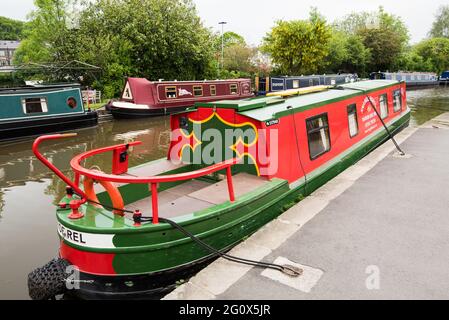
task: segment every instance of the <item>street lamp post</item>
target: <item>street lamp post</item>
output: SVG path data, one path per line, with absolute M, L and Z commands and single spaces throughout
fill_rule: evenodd
M 224 69 L 224 25 L 225 25 L 228 23 L 224 21 L 220 22 L 219 21 L 219 25 L 223 26 L 222 27 L 222 49 L 221 64 L 221 68 Z

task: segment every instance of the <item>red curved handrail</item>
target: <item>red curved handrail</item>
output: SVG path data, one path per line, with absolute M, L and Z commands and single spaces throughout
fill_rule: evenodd
M 123 176 L 103 173 L 93 170 L 86 169 L 80 165 L 81 161 L 98 154 L 105 152 L 111 151 L 121 146 L 115 146 L 86 152 L 75 157 L 71 161 L 71 166 L 74 171 L 79 174 L 99 181 L 107 181 L 119 183 L 132 183 L 139 184 L 160 183 L 181 181 L 195 179 L 227 168 L 238 163 L 239 159 L 235 158 L 204 168 L 194 171 L 185 173 L 170 175 L 159 176 L 141 177 Z
M 125 147 L 133 146 L 141 144 L 139 141 L 92 150 L 81 154 L 73 158 L 70 163 L 71 167 L 75 174 L 75 179 L 74 183 L 50 162 L 39 152 L 38 147 L 43 141 L 77 136 L 76 132 L 75 134 L 62 134 L 42 136 L 36 139 L 33 145 L 33 151 L 39 160 L 50 169 L 61 179 L 71 187 L 78 194 L 83 198 L 78 204 L 83 204 L 89 200 L 83 190 L 79 188 L 80 175 L 99 181 L 106 181 L 120 183 L 149 184 L 152 195 L 152 204 L 153 224 L 158 224 L 159 220 L 158 215 L 158 202 L 157 187 L 159 183 L 184 181 L 201 177 L 222 170 L 226 170 L 228 189 L 230 201 L 234 203 L 235 199 L 232 177 L 231 167 L 240 161 L 236 158 L 230 159 L 195 171 L 171 175 L 142 177 L 124 176 L 102 173 L 97 171 L 84 168 L 81 164 L 81 162 L 93 156 L 112 151 L 121 150 Z M 80 218 L 79 213 L 73 216 Z
M 47 159 L 40 153 L 39 148 L 40 144 L 45 141 L 74 137 L 78 135 L 75 133 L 68 133 L 66 134 L 61 134 L 47 135 L 39 137 L 33 142 L 32 150 L 36 157 L 46 166 L 51 170 L 62 180 L 68 185 L 73 188 L 74 191 L 85 199 L 87 200 L 86 194 L 80 189 L 78 185 L 74 183 L 67 177 L 55 166 Z

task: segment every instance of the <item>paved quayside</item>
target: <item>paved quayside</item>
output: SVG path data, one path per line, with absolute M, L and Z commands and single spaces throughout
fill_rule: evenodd
M 219 259 L 164 298 L 167 299 L 383 299 L 449 299 L 449 279 L 448 274 L 449 254 L 449 113 L 445 113 L 419 128 L 408 128 L 395 137 L 408 156 L 400 157 L 390 140 L 354 166 L 350 168 L 231 251 L 233 255 L 251 259 L 300 265 L 305 272 L 298 278 L 291 278 L 277 272 L 244 266 Z

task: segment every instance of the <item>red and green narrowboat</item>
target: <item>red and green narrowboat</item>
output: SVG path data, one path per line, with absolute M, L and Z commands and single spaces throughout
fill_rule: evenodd
M 150 81 L 144 78 L 131 78 L 130 76 L 127 80 L 121 96 L 120 101 L 115 101 L 110 103 L 107 107 L 115 119 L 127 119 L 147 117 L 164 115 L 176 112 L 182 111 L 198 102 L 209 102 L 223 99 L 234 100 L 248 98 L 253 96 L 250 79 L 213 80 L 195 81 Z
M 70 162 L 75 176 L 72 181 L 51 165 L 38 151 L 39 144 L 45 140 L 62 138 L 68 135 L 44 136 L 35 141 L 34 150 L 37 157 L 53 170 L 69 187 L 56 212 L 60 241 L 59 260 L 79 268 L 81 282 L 73 294 L 83 298 L 130 298 L 146 296 L 184 276 L 189 271 L 216 257 L 216 253 L 207 250 L 167 221 L 172 221 L 213 248 L 224 251 L 234 246 L 279 215 L 290 205 L 300 200 L 359 160 L 389 138 L 388 132 L 394 135 L 409 124 L 410 111 L 407 105 L 405 82 L 375 80 L 347 84 L 321 91 L 302 95 L 300 90 L 288 98 L 275 96 L 242 100 L 226 100 L 196 104 L 193 108 L 171 116 L 172 137 L 167 158 L 128 169 L 128 156 L 137 142 L 89 151 L 76 157 Z M 112 152 L 112 172 L 106 173 L 99 168 L 89 169 L 82 166 L 86 160 L 106 152 Z M 30 275 L 30 288 L 39 293 L 36 277 L 43 274 L 42 270 Z

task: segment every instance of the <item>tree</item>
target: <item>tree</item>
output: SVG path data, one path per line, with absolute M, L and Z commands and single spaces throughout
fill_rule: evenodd
M 368 12 L 354 13 L 345 17 L 342 21 L 337 21 L 334 25 L 336 29 L 349 35 L 357 36 L 362 40 L 365 47 L 370 51 L 371 57 L 367 67 L 371 71 L 385 71 L 393 68 L 397 65 L 402 53 L 407 47 L 409 39 L 408 29 L 399 17 L 385 12 L 383 8 L 379 6 L 379 10 L 375 12 Z M 355 37 L 352 41 L 357 41 Z M 358 44 L 360 50 L 361 48 Z
M 73 42 L 73 34 L 70 29 L 72 22 L 74 0 L 34 0 L 36 10 L 31 13 L 29 17 L 30 21 L 27 28 L 24 31 L 24 39 L 21 43 L 15 55 L 16 64 L 34 62 L 54 62 L 67 61 L 71 56 L 75 56 L 73 51 L 77 49 Z
M 184 80 L 203 79 L 213 74 L 214 54 L 214 38 L 210 30 L 204 27 L 191 0 L 101 0 L 83 1 L 81 7 L 78 0 L 35 0 L 36 10 L 30 17 L 30 26 L 26 39 L 17 52 L 17 63 L 30 62 L 58 62 L 76 60 L 102 67 L 102 73 L 98 79 L 87 73 L 84 77 L 85 82 L 91 84 L 96 88 L 103 90 L 106 97 L 113 97 L 120 93 L 126 76 L 145 77 L 152 80 L 162 78 Z
M 229 71 L 233 71 L 239 74 L 239 77 L 246 77 L 251 75 L 255 70 L 254 66 L 252 63 L 252 59 L 256 53 L 256 49 L 250 47 L 245 44 L 236 43 L 225 48 L 224 61 L 224 68 Z
M 434 38 L 425 40 L 420 43 L 416 46 L 416 51 L 420 56 L 429 60 L 432 65 L 432 69 L 439 74 L 444 71 L 449 69 L 449 39 L 445 38 Z
M 279 21 L 276 24 L 263 40 L 262 50 L 270 55 L 279 72 L 285 74 L 299 74 L 314 73 L 321 67 L 323 60 L 328 54 L 328 43 L 331 37 L 331 31 L 324 18 L 318 14 L 315 8 L 311 12 L 309 20 Z
M 431 37 L 439 38 L 440 37 L 449 38 L 449 5 L 445 5 L 447 6 L 441 6 L 436 16 L 436 19 L 433 24 L 430 34 Z
M 231 31 L 228 31 L 223 33 L 223 44 L 225 48 L 234 45 L 246 45 L 246 43 L 244 37 L 236 33 Z M 217 51 L 221 53 L 222 43 L 222 35 L 218 33 L 216 33 L 214 42 L 215 42 L 215 47 Z
M 338 30 L 334 30 L 332 37 L 329 43 L 329 53 L 325 60 L 326 65 L 321 72 L 328 73 L 336 73 L 340 72 L 349 73 L 357 73 L 364 76 L 366 75 L 366 66 L 371 60 L 371 55 L 370 50 L 366 48 L 361 37 L 356 35 L 347 34 Z
M 21 21 L 11 19 L 4 17 L 0 17 L 0 40 L 21 40 L 24 27 L 25 27 L 25 23 Z
M 432 63 L 429 58 L 425 58 L 418 53 L 415 45 L 414 47 L 410 47 L 400 55 L 402 56 L 397 61 L 396 70 L 411 71 L 430 72 L 434 71 Z
M 368 66 L 371 71 L 382 71 L 391 70 L 399 58 L 403 49 L 400 40 L 400 36 L 391 29 L 381 28 L 377 29 L 366 29 L 361 32 L 364 45 L 371 51 L 371 60 Z

